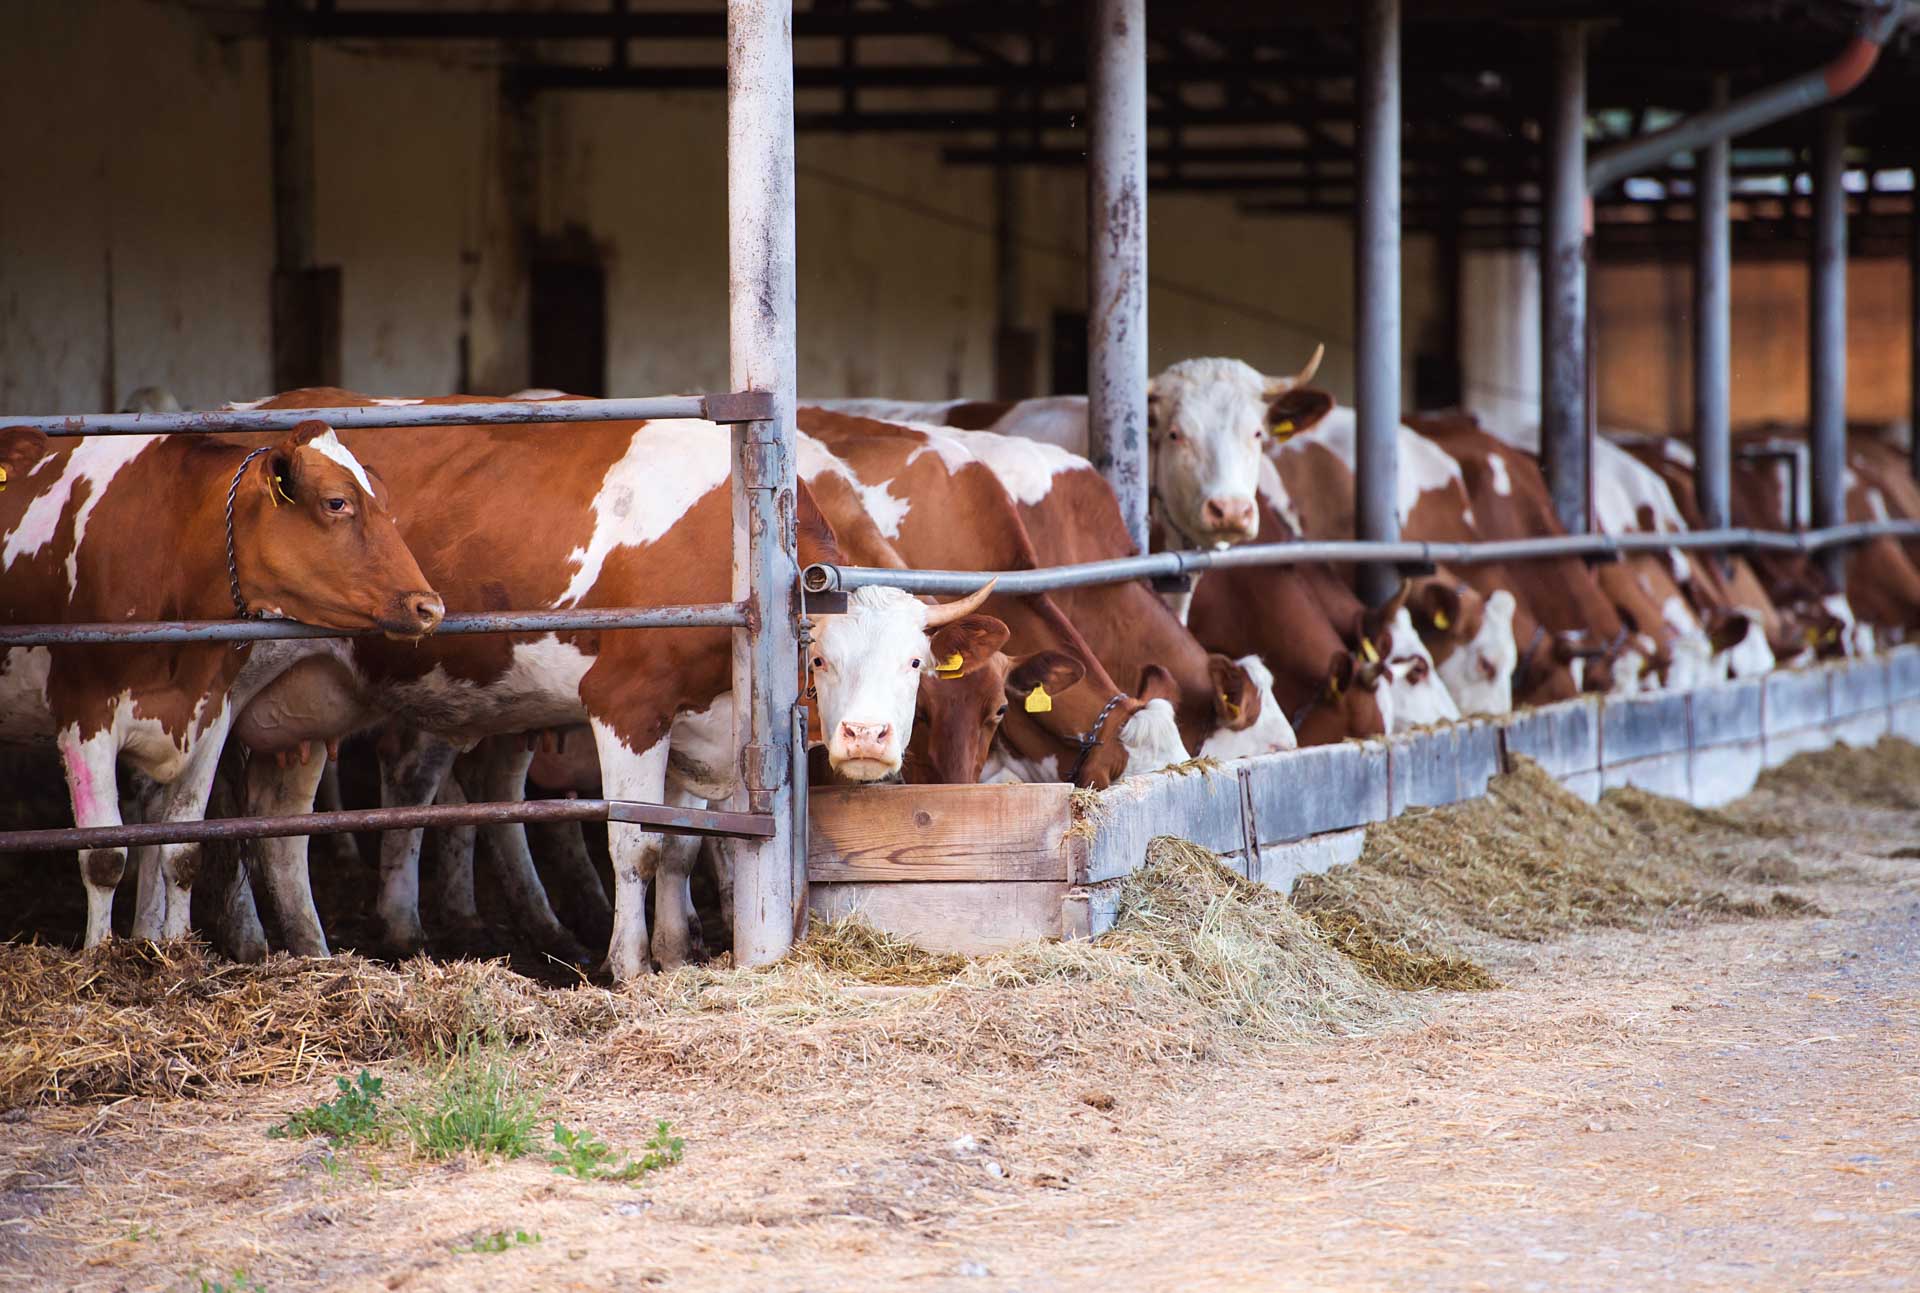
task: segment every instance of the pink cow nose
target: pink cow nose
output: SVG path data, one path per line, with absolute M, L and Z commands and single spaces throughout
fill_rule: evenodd
M 857 723 L 843 720 L 838 728 L 843 757 L 852 758 L 886 758 L 889 739 L 892 734 L 891 723 Z
M 1251 537 L 1256 529 L 1256 509 L 1252 498 L 1230 496 L 1216 496 L 1206 501 L 1201 512 L 1206 528 L 1215 533 L 1230 533 Z

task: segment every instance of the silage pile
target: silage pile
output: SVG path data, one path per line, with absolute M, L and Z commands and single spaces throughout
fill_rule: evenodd
M 1884 737 L 1870 749 L 1838 745 L 1816 753 L 1801 753 L 1781 766 L 1762 772 L 1755 791 L 1830 803 L 1848 803 L 1874 808 L 1909 811 L 1920 810 L 1920 746 L 1892 737 Z
M 1591 806 L 1523 757 L 1513 772 L 1494 778 L 1485 797 L 1439 809 L 1413 811 L 1367 829 L 1365 849 L 1358 862 L 1297 882 L 1293 903 L 1378 980 L 1403 989 L 1440 988 L 1469 990 L 1496 986 L 1492 975 L 1474 959 L 1475 948 L 1493 939 L 1535 942 L 1574 930 L 1605 927 L 1644 928 L 1698 920 L 1799 914 L 1813 908 L 1788 892 L 1754 889 L 1752 880 L 1791 881 L 1791 863 L 1761 878 L 1742 873 L 1732 850 L 1706 847 L 1703 835 L 1773 835 L 1779 828 L 1632 790 L 1610 792 Z
M 1089 943 L 1035 944 L 978 960 L 933 955 L 853 921 L 823 922 L 791 958 L 764 971 L 692 967 L 620 990 L 543 988 L 495 962 L 380 964 L 349 955 L 320 961 L 277 957 L 253 966 L 220 962 L 198 944 L 152 946 L 116 940 L 88 953 L 28 944 L 0 945 L 0 1107 L 140 1095 L 180 1096 L 225 1083 L 295 1080 L 388 1060 L 430 1057 L 474 1040 L 513 1048 L 557 1081 L 658 1076 L 766 1089 L 903 1070 L 1028 1069 L 1089 1059 L 1135 1064 L 1198 1058 L 1281 1040 L 1356 1032 L 1401 1017 L 1404 1006 L 1334 949 L 1285 899 L 1226 870 L 1208 851 L 1164 838 L 1122 890 L 1117 927 Z

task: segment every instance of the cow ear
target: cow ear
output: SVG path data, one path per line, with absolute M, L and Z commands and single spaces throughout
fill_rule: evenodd
M 1016 700 L 1023 700 L 1037 687 L 1043 687 L 1049 696 L 1064 692 L 1080 682 L 1085 674 L 1085 664 L 1076 657 L 1060 651 L 1046 650 L 1028 656 L 1019 661 L 1009 674 L 1005 686 L 1007 695 Z
M 1334 408 L 1335 402 L 1331 393 L 1315 388 L 1300 388 L 1286 391 L 1271 399 L 1267 411 L 1267 430 L 1277 438 L 1284 438 L 1310 429 L 1326 417 Z
M 1148 664 L 1142 668 L 1135 693 L 1136 697 L 1144 702 L 1159 699 L 1177 705 L 1180 695 L 1177 683 L 1169 672 L 1164 667 L 1157 664 Z
M 1228 730 L 1244 730 L 1260 718 L 1261 695 L 1248 671 L 1242 665 L 1221 654 L 1213 653 L 1208 656 L 1209 677 L 1213 688 L 1214 709 L 1217 717 Z
M 1336 697 L 1353 686 L 1356 673 L 1356 663 L 1352 654 L 1344 650 L 1335 650 L 1330 657 L 1327 673 L 1327 689 L 1330 694 Z
M 1747 612 L 1739 609 L 1730 609 L 1719 613 L 1709 633 L 1711 648 L 1717 653 L 1731 650 L 1746 638 L 1753 621 Z
M 1006 643 L 1010 635 L 1007 625 L 997 618 L 982 614 L 971 614 L 937 628 L 930 637 L 931 657 L 927 667 L 936 677 L 946 679 L 963 677 L 984 666 Z
M 1459 628 L 1462 617 L 1462 600 L 1459 589 L 1441 577 L 1422 581 L 1420 587 L 1409 599 L 1409 606 L 1419 627 L 1442 633 L 1449 633 Z
M 17 427 L 0 430 L 0 490 L 4 490 L 9 483 L 19 483 L 46 454 L 49 439 L 43 431 Z
M 332 433 L 332 428 L 316 418 L 299 423 L 266 457 L 263 482 L 274 500 L 292 502 L 303 497 L 301 456 L 299 450 L 318 438 Z

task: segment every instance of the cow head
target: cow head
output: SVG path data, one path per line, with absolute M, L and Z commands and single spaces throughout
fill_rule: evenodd
M 1707 613 L 1706 626 L 1714 656 L 1721 669 L 1720 676 L 1736 680 L 1763 675 L 1773 670 L 1777 662 L 1760 615 L 1738 608 L 1714 608 Z
M 1208 655 L 1209 675 L 1214 691 L 1216 727 L 1197 751 L 1201 756 L 1228 759 L 1295 749 L 1298 743 L 1295 733 L 1272 692 L 1273 674 L 1256 654 L 1234 660 L 1218 653 Z
M 1281 396 L 1310 379 L 1324 351 L 1321 347 L 1298 376 L 1268 378 L 1239 360 L 1212 358 L 1182 361 L 1161 373 L 1149 385 L 1149 431 L 1153 496 L 1161 521 L 1179 537 L 1180 546 L 1205 547 L 1250 541 L 1257 535 L 1259 516 L 1256 501 L 1263 448 L 1270 429 L 1268 407 Z
M 1038 686 L 1053 696 L 1077 686 L 1084 675 L 1084 664 L 1062 652 L 1046 651 L 1018 659 L 997 650 L 985 665 L 961 674 L 939 673 L 922 681 L 906 768 L 908 782 L 970 784 L 981 780 L 993 743 L 1011 704 L 1021 703 Z
M 1404 583 L 1398 593 L 1385 605 L 1362 615 L 1360 638 L 1363 652 L 1385 662 L 1388 688 L 1392 695 L 1389 732 L 1459 719 L 1460 712 L 1435 669 L 1433 661 L 1414 626 L 1405 601 L 1413 586 Z
M 1334 744 L 1346 739 L 1366 739 L 1384 735 L 1392 727 L 1392 696 L 1389 688 L 1383 685 L 1388 675 L 1385 661 L 1362 662 L 1345 650 L 1337 650 L 1331 656 L 1324 685 L 1294 719 L 1298 741 L 1306 746 Z
M 899 772 L 911 732 L 920 682 L 925 675 L 961 677 L 984 666 L 1006 641 L 1007 628 L 999 619 L 974 613 L 991 590 L 991 582 L 974 593 L 949 604 L 931 606 L 895 588 L 873 587 L 853 591 L 847 612 L 816 617 L 809 667 L 810 682 L 832 770 L 850 780 L 872 782 Z
M 418 638 L 439 626 L 445 609 L 441 598 L 432 591 L 367 472 L 324 422 L 307 421 L 246 466 L 233 489 L 232 535 L 235 567 L 241 599 L 255 612 L 339 630 L 380 629 L 393 638 Z
M 1519 659 L 1512 627 L 1516 604 L 1513 594 L 1501 588 L 1485 599 L 1472 587 L 1441 576 L 1417 581 L 1407 603 L 1416 631 L 1432 658 L 1445 687 L 1463 715 L 1508 713 L 1513 702 L 1512 679 Z

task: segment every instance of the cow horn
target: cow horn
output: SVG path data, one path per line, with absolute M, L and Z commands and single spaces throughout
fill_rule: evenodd
M 975 591 L 952 602 L 930 606 L 927 613 L 926 628 L 933 629 L 948 624 L 974 612 L 989 596 L 997 580 L 992 579 Z
M 1293 380 L 1294 387 L 1303 386 L 1313 378 L 1324 356 L 1325 350 L 1324 343 L 1320 343 L 1307 363 Z

